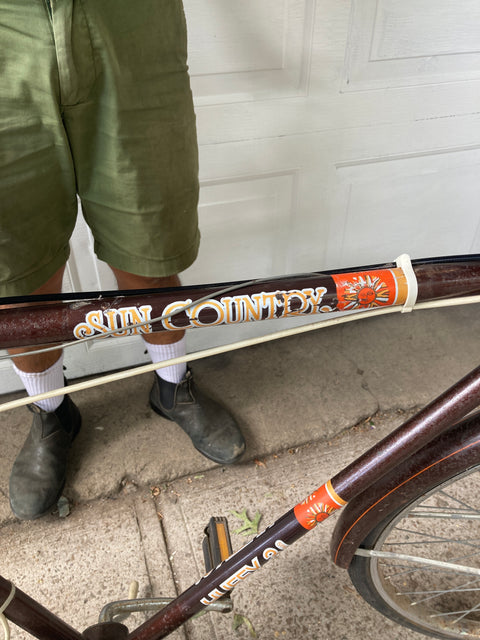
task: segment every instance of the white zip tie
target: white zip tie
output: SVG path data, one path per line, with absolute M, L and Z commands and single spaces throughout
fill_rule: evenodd
M 11 590 L 9 595 L 5 601 L 0 608 L 0 621 L 3 627 L 5 640 L 10 640 L 10 630 L 7 618 L 5 617 L 4 613 L 12 601 L 15 596 L 16 590 L 15 584 L 11 583 Z
M 407 254 L 401 254 L 396 260 L 397 267 L 402 269 L 406 278 L 408 287 L 407 298 L 402 308 L 402 313 L 412 312 L 416 303 L 418 294 L 418 285 L 416 276 L 412 264 L 410 256 Z

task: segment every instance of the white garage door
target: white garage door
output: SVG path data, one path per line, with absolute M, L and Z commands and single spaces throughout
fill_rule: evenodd
M 476 0 L 192 0 L 185 0 L 190 43 L 190 64 L 198 121 L 200 153 L 202 247 L 197 263 L 183 275 L 184 284 L 221 281 L 389 261 L 405 251 L 416 257 L 480 251 L 480 147 L 480 3 Z M 66 358 L 70 377 L 144 362 L 143 345 L 134 339 L 104 341 L 88 349 L 77 345 Z M 80 221 L 75 234 L 66 288 L 80 290 L 110 288 L 114 285 L 107 268 L 94 260 L 89 233 Z M 280 328 L 279 321 L 193 331 L 188 336 L 190 350 Z M 18 383 L 6 365 L 1 380 L 4 391 L 14 389 Z

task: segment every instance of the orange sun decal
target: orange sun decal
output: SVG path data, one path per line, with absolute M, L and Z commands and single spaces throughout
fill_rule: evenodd
M 305 519 L 305 528 L 311 529 L 331 515 L 335 510 L 334 508 L 330 506 L 323 503 L 315 503 L 308 508 Z
M 337 308 L 341 310 L 354 310 L 386 306 L 393 304 L 396 296 L 397 287 L 392 272 L 387 270 L 373 272 L 355 273 L 337 275 L 333 276 L 336 285 L 338 298 Z
M 329 517 L 332 513 L 347 503 L 337 494 L 330 480 L 320 487 L 313 493 L 308 496 L 304 501 L 296 505 L 294 509 L 294 513 L 297 520 L 306 530 L 312 529 L 319 523 Z

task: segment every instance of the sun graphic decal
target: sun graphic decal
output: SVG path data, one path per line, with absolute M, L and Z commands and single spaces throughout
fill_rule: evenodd
M 306 512 L 305 517 L 305 528 L 311 529 L 331 515 L 336 509 L 326 504 L 320 502 L 309 506 Z
M 294 509 L 294 513 L 297 520 L 306 530 L 312 529 L 319 523 L 329 517 L 332 513 L 347 503 L 337 494 L 330 480 L 320 487 L 313 493 L 308 496 L 304 501 L 296 505 Z
M 395 279 L 391 271 L 385 270 L 371 272 L 344 274 L 333 277 L 335 281 L 337 290 L 338 300 L 337 308 L 343 310 L 354 310 L 372 308 L 394 304 L 396 293 L 396 284 Z

